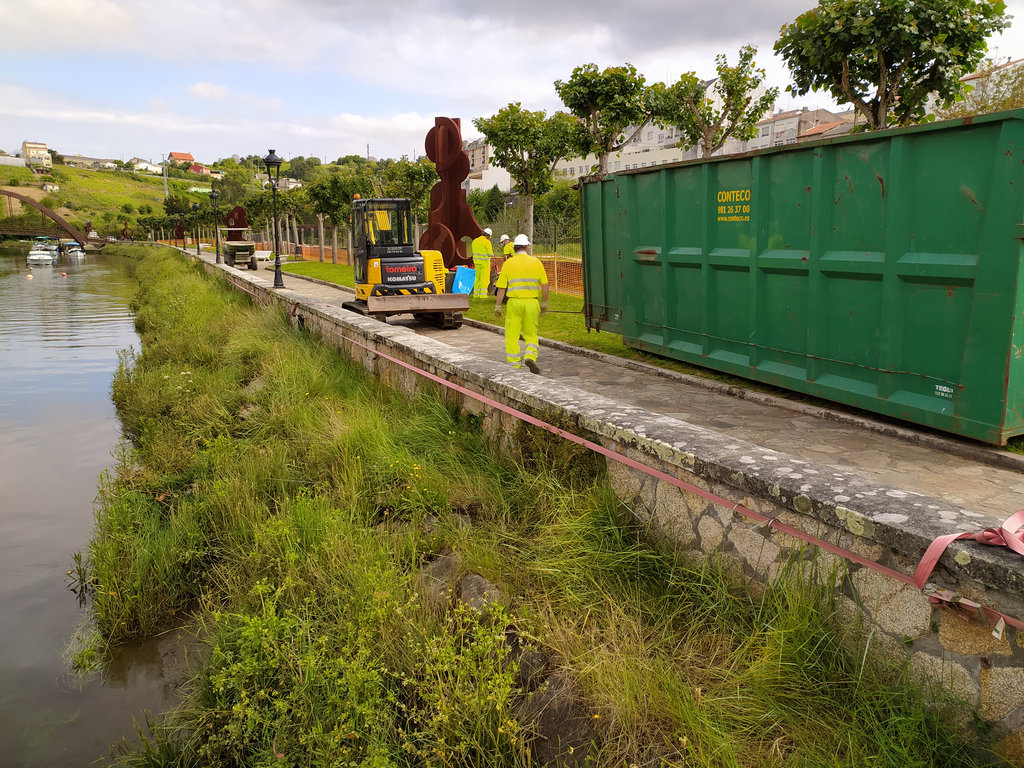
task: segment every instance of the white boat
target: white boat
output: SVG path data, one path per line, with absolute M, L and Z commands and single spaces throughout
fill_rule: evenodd
M 76 243 L 71 243 L 66 246 L 66 256 L 69 258 L 84 258 L 85 256 L 84 248 Z
M 34 245 L 28 254 L 27 261 L 30 264 L 38 265 L 45 264 L 55 264 L 57 260 L 57 254 L 49 249 L 38 245 Z

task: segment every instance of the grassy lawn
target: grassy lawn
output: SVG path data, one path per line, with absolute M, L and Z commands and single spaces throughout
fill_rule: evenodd
M 282 271 L 305 276 L 348 287 L 354 289 L 353 267 L 349 265 L 335 264 L 324 262 L 301 261 L 299 262 L 291 262 L 282 265 Z

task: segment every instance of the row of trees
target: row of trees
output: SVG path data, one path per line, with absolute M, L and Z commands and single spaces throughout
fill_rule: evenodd
M 960 78 L 972 71 L 984 57 L 986 38 L 1009 25 L 1002 0 L 821 0 L 819 5 L 782 28 L 774 49 L 787 63 L 794 79 L 788 90 L 795 95 L 822 90 L 841 102 L 851 103 L 865 119 L 868 130 L 931 119 L 924 113 L 930 97 L 944 110 L 964 100 L 965 87 Z M 648 85 L 631 64 L 599 70 L 593 63 L 577 67 L 568 79 L 553 84 L 568 112 L 529 111 L 515 101 L 491 117 L 473 120 L 494 149 L 493 162 L 508 171 L 527 205 L 525 219 L 532 232 L 532 198 L 550 188 L 555 164 L 564 156 L 597 156 L 596 174 L 606 174 L 609 155 L 623 148 L 649 123 L 679 129 L 683 148 L 700 147 L 704 157 L 709 157 L 731 137 L 746 141 L 756 135 L 756 124 L 773 105 L 779 89 L 763 87 L 765 72 L 755 64 L 756 47 L 747 44 L 740 49 L 737 65 L 731 67 L 723 54 L 716 58 L 716 77 L 705 80 L 692 72 L 684 73 L 676 83 Z
M 293 217 L 306 225 L 316 221 L 320 243 L 325 243 L 325 229 L 331 229 L 332 261 L 336 261 L 339 229 L 347 233 L 353 198 L 357 194 L 363 197 L 402 197 L 411 199 L 415 223 L 425 222 L 429 208 L 429 192 L 438 178 L 433 163 L 424 157 L 414 161 L 408 159 L 371 161 L 357 156 L 339 158 L 338 163 L 325 166 L 315 163 L 303 165 L 300 158 L 293 158 L 285 172 L 294 177 L 295 167 L 318 168 L 304 186 L 278 192 L 278 212 L 283 217 Z M 218 192 L 218 207 L 222 215 L 236 205 L 241 205 L 246 209 L 250 223 L 257 228 L 270 224 L 272 216 L 272 199 L 270 190 L 261 186 L 256 177 L 262 161 L 257 155 L 246 158 L 223 160 L 213 164 L 225 173 L 223 178 L 214 180 L 211 187 Z M 137 225 L 145 231 L 173 230 L 176 222 L 184 218 L 187 227 L 214 226 L 215 218 L 209 200 L 192 195 L 172 194 L 165 198 L 163 215 L 139 217 Z

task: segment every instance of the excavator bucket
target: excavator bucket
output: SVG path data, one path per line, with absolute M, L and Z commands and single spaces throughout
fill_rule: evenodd
M 420 294 L 377 296 L 368 296 L 367 301 L 367 310 L 372 315 L 385 315 L 405 313 L 444 312 L 464 312 L 469 310 L 468 296 L 464 294 L 442 294 Z

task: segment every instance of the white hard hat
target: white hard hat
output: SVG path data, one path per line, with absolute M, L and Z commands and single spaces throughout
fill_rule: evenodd
M 506 234 L 502 234 L 500 238 L 501 243 L 510 239 L 508 235 Z
M 484 230 L 483 230 L 486 235 L 490 236 L 492 235 L 492 231 L 491 228 L 484 228 Z
M 530 241 L 528 237 L 524 234 L 518 234 L 514 240 L 514 246 L 526 246 L 530 245 Z

